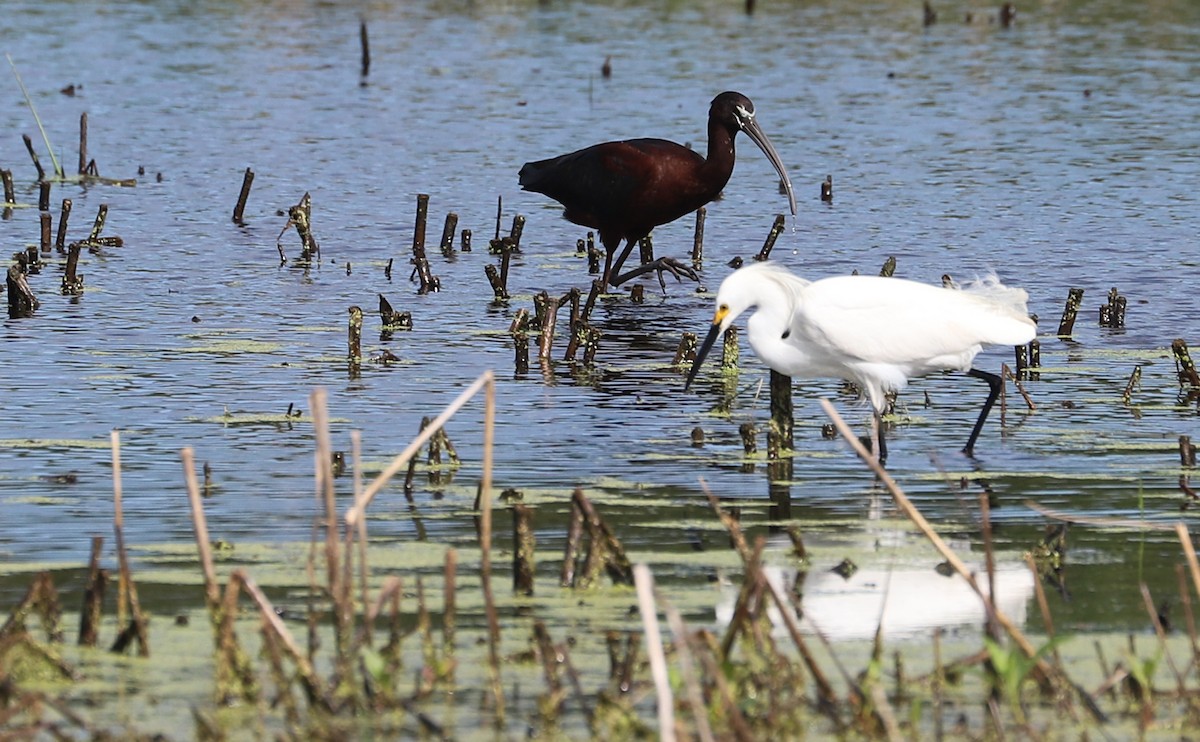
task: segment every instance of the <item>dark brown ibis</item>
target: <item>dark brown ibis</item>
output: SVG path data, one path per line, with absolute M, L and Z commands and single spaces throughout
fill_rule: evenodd
M 699 280 L 694 270 L 678 260 L 663 257 L 620 274 L 620 270 L 635 245 L 655 227 L 675 220 L 716 199 L 731 177 L 735 162 L 734 139 L 743 130 L 767 157 L 779 175 L 787 194 L 792 215 L 796 214 L 796 203 L 791 183 L 781 159 L 756 120 L 754 104 L 739 92 L 724 92 L 713 99 L 709 110 L 707 158 L 678 143 L 651 138 L 606 142 L 546 160 L 526 163 L 518 173 L 522 189 L 547 195 L 564 205 L 564 217 L 573 223 L 596 229 L 607 253 L 603 278 L 604 286 L 617 286 L 629 279 L 656 270 L 664 289 L 663 271 Z M 613 260 L 623 239 L 626 246 Z

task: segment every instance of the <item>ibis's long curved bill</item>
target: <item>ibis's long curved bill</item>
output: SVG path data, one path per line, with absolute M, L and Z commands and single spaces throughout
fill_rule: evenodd
M 684 389 L 687 390 L 697 374 L 703 362 L 710 351 L 721 332 L 721 323 L 719 319 L 714 321 L 703 343 L 697 352 L 695 360 L 689 372 Z
M 743 129 L 746 133 L 762 151 L 771 163 L 781 179 L 787 194 L 791 213 L 794 217 L 797 212 L 797 205 L 791 182 L 781 159 L 768 137 L 755 120 L 752 118 L 742 122 Z

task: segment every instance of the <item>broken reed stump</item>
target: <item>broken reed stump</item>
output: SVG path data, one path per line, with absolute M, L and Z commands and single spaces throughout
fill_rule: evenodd
M 365 19 L 360 19 L 360 44 L 361 50 L 360 79 L 360 85 L 365 85 L 370 66 L 370 59 L 369 40 L 367 23 Z
M 72 242 L 67 250 L 67 259 L 64 273 L 61 283 L 61 294 L 71 296 L 77 296 L 83 294 L 84 276 L 77 274 L 78 259 L 82 249 L 82 242 Z
M 1172 352 L 1175 360 L 1178 380 L 1181 387 L 1190 387 L 1189 395 L 1200 393 L 1200 376 L 1190 356 L 1187 343 L 1181 338 L 1172 341 Z
M 692 266 L 693 270 L 698 271 L 702 270 L 703 254 L 703 241 L 706 212 L 706 206 L 701 206 L 696 212 L 693 245 L 691 256 Z
M 68 198 L 64 198 L 61 203 L 60 218 L 56 235 L 55 248 L 61 254 L 65 251 L 67 226 L 73 204 L 72 200 Z
M 1133 370 L 1123 390 L 1123 402 L 1128 406 L 1131 402 L 1133 390 L 1136 388 L 1140 388 L 1140 384 L 1142 372 L 1142 368 L 1139 364 Z
M 349 321 L 348 322 L 348 345 L 347 360 L 353 367 L 361 362 L 361 340 L 363 317 L 363 311 L 358 305 L 353 305 L 348 308 Z
M 1099 323 L 1102 327 L 1115 328 L 1124 328 L 1127 302 L 1126 298 L 1120 295 L 1117 288 L 1113 287 L 1109 292 L 1107 303 L 1099 307 Z
M 4 200 L 6 206 L 11 206 L 15 205 L 15 191 L 13 182 L 13 178 L 11 170 L 4 169 L 0 171 L 0 180 L 3 184 Z
M 880 274 L 878 275 L 885 277 L 893 277 L 897 266 L 897 259 L 893 256 L 889 256 L 885 261 L 881 268 Z
M 508 332 L 514 341 L 515 361 L 515 373 L 522 374 L 529 371 L 529 347 L 528 332 L 530 320 L 528 310 L 521 308 L 517 312 Z
M 779 459 L 782 451 L 793 449 L 793 424 L 792 381 L 790 377 L 775 371 L 770 370 L 770 401 L 771 417 L 767 436 L 768 444 L 768 460 Z
M 37 172 L 39 182 L 45 180 L 46 173 L 38 157 L 31 138 L 28 134 L 23 134 L 22 137 L 28 153 Z
M 378 294 L 379 302 L 378 309 L 382 326 L 382 332 L 387 335 L 386 339 L 390 338 L 392 332 L 396 330 L 413 330 L 412 312 L 397 312 L 383 294 Z
M 736 369 L 739 362 L 739 331 L 737 325 L 730 325 L 723 334 L 722 355 L 721 365 L 722 369 L 729 370 Z
M 9 317 L 12 319 L 30 317 L 39 306 L 39 302 L 30 287 L 25 273 L 19 265 L 13 265 L 8 268 L 6 281 Z
M 39 213 L 40 229 L 40 237 L 39 244 L 41 255 L 50 254 L 51 248 L 52 216 L 48 211 L 43 211 Z
M 1030 379 L 1035 380 L 1041 377 L 1037 372 L 1040 367 L 1040 342 L 1035 338 L 1026 345 L 1014 346 L 1015 358 L 1015 377 L 1019 379 Z
M 519 214 L 514 217 L 509 236 L 511 240 L 512 244 L 511 248 L 513 252 L 520 252 L 520 242 L 526 220 L 524 216 Z
M 301 240 L 302 246 L 301 261 L 308 264 L 315 258 L 319 259 L 320 253 L 319 246 L 312 232 L 311 223 L 311 198 L 310 193 L 306 192 L 298 203 L 288 208 L 288 220 L 280 234 L 280 239 L 289 227 L 294 227 Z M 284 257 L 282 244 L 277 242 L 282 260 Z
M 419 295 L 440 291 L 440 280 L 432 274 L 430 265 L 425 250 L 425 237 L 429 198 L 429 194 L 418 194 L 416 215 L 412 249 L 413 255 L 411 262 L 415 268 L 410 276 L 410 281 L 415 277 L 419 278 Z
M 640 240 L 638 244 L 640 261 L 642 265 L 650 263 L 654 260 L 652 236 L 648 234 Z
M 454 245 L 454 233 L 457 228 L 458 216 L 455 212 L 449 212 L 446 216 L 444 224 L 442 236 L 439 244 L 439 248 L 443 255 L 448 257 L 453 253 Z
M 1191 437 L 1186 435 L 1181 435 L 1179 438 L 1179 447 L 1181 466 L 1188 468 L 1194 468 L 1196 465 L 1196 450 L 1195 446 L 1191 441 Z
M 487 264 L 484 268 L 485 274 L 493 291 L 494 296 L 497 301 L 503 301 L 509 298 L 503 282 L 500 276 L 500 272 L 494 264 Z
M 43 181 L 39 183 L 39 192 L 38 207 L 39 211 L 48 211 L 50 201 L 51 181 Z
M 77 165 L 77 174 L 84 175 L 88 170 L 88 116 L 87 112 L 82 112 L 80 116 L 79 151 Z
M 472 230 L 468 229 L 464 229 L 461 231 L 460 242 L 460 249 L 464 252 L 472 252 Z
M 679 366 L 693 362 L 695 360 L 697 351 L 697 337 L 696 333 L 688 332 L 684 332 L 678 345 L 672 363 L 675 366 Z
M 245 171 L 241 187 L 232 216 L 232 221 L 239 226 L 244 225 L 244 211 L 255 175 L 251 168 L 247 167 Z
M 827 175 L 825 179 L 820 186 L 820 200 L 824 203 L 832 203 L 833 199 L 832 175 Z
M 535 297 L 535 306 L 541 330 L 539 340 L 539 360 L 548 361 L 551 357 L 553 337 L 556 323 L 558 303 L 549 298 L 547 292 L 542 291 Z
M 1083 289 L 1073 288 L 1068 290 L 1068 295 L 1057 332 L 1057 336 L 1070 336 L 1073 331 L 1073 327 L 1077 316 L 1078 310 L 1081 305 L 1084 292 Z
M 759 262 L 768 260 L 771 252 L 779 236 L 783 231 L 785 227 L 785 216 L 779 213 L 775 218 L 762 247 L 754 259 Z
M 741 438 L 745 455 L 748 457 L 754 455 L 757 450 L 756 436 L 757 432 L 756 426 L 751 422 L 744 422 L 739 427 L 739 434 Z
M 632 565 L 626 556 L 622 546 L 579 487 L 572 495 L 572 519 L 569 527 L 562 571 L 562 585 L 582 589 L 589 589 L 597 585 L 602 571 L 606 572 L 615 584 L 633 585 Z M 581 569 L 577 563 L 582 538 L 585 534 L 589 540 L 588 547 Z
M 534 594 L 535 538 L 532 522 L 532 510 L 524 504 L 516 503 L 512 506 L 513 520 L 513 589 L 516 594 L 530 596 Z
M 630 288 L 630 299 L 632 304 L 639 305 L 644 304 L 644 286 L 641 284 L 633 284 Z
M 590 230 L 587 234 L 587 253 L 588 271 L 589 275 L 597 275 L 600 271 L 600 262 L 601 254 L 596 245 L 595 236 Z

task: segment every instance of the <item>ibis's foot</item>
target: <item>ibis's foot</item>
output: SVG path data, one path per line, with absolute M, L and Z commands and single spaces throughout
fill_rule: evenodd
M 657 271 L 662 291 L 666 291 L 664 272 L 670 272 L 678 281 L 686 277 L 699 283 L 699 276 L 694 269 L 680 261 L 672 258 L 663 257 L 642 265 L 610 280 L 609 284 L 614 287 L 630 279 L 651 271 Z

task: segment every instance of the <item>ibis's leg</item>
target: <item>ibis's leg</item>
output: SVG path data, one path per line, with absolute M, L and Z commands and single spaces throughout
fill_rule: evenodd
M 876 437 L 874 450 L 876 451 L 878 460 L 881 466 L 886 465 L 887 454 L 887 450 L 885 441 L 884 426 L 880 412 L 874 411 L 873 416 L 873 420 Z
M 613 257 L 620 242 L 615 244 L 610 248 L 606 244 L 607 256 L 606 267 L 604 275 L 605 289 L 609 286 L 617 286 L 630 276 L 619 276 L 620 269 L 630 254 L 637 240 L 627 239 L 624 247 L 614 262 Z
M 984 380 L 989 386 L 989 395 L 974 426 L 963 452 L 973 457 L 973 450 L 988 414 L 999 396 L 1002 386 L 1002 378 L 995 374 L 972 368 L 967 371 L 968 375 Z
M 624 274 L 620 274 L 621 268 L 638 240 L 628 239 L 619 256 L 612 263 L 611 268 L 606 270 L 606 284 L 615 287 L 634 277 L 653 271 L 658 271 L 660 284 L 665 292 L 665 282 L 662 275 L 664 271 L 670 271 L 677 279 L 686 277 L 699 282 L 699 276 L 692 268 L 672 258 L 661 258 L 632 269 Z

